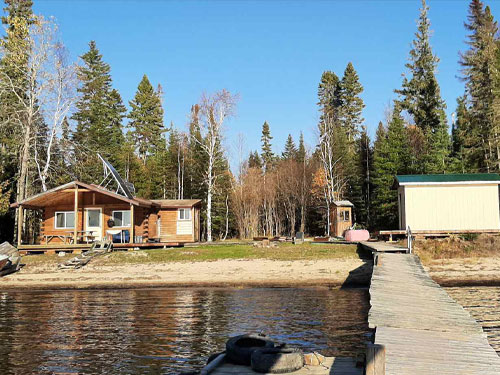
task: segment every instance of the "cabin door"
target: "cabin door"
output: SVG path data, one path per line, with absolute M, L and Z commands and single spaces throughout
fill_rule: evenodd
M 102 208 L 93 208 L 91 209 L 85 209 L 85 222 L 86 226 L 85 229 L 87 232 L 91 231 L 93 236 L 94 236 L 95 240 L 100 241 L 102 238 Z

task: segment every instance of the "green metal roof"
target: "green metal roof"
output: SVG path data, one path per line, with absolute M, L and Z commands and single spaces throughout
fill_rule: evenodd
M 492 173 L 484 173 L 482 174 L 438 174 L 416 175 L 396 175 L 396 181 L 400 184 L 405 184 L 412 183 L 410 184 L 427 183 L 451 183 L 455 182 L 459 183 L 462 182 L 500 182 L 500 174 Z

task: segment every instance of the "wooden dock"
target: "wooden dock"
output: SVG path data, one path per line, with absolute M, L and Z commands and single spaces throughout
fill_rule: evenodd
M 397 254 L 385 252 L 379 255 L 378 265 L 374 267 L 370 289 L 371 307 L 369 314 L 369 328 L 375 328 L 375 344 L 385 345 L 386 375 L 427 375 L 431 374 L 450 375 L 500 375 L 500 358 L 489 344 L 481 326 L 455 301 L 436 283 L 432 280 L 422 266 L 418 257 L 411 254 Z
M 379 241 L 364 241 L 359 244 L 364 248 L 369 251 L 381 253 L 391 252 L 394 253 L 405 253 L 407 252 L 407 248 L 396 244 Z
M 348 358 L 341 358 L 327 357 L 324 363 L 319 366 L 305 366 L 299 370 L 288 374 L 297 375 L 363 375 L 363 367 L 356 367 L 356 363 L 354 359 Z M 225 363 L 215 369 L 209 374 L 214 375 L 227 375 L 231 374 L 252 375 L 260 374 L 254 371 L 249 367 L 236 365 Z

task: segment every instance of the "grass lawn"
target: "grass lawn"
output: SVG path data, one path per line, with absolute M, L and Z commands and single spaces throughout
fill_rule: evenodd
M 306 243 L 299 245 L 294 245 L 290 243 L 281 243 L 275 248 L 260 248 L 254 247 L 250 244 L 240 245 L 217 245 L 163 249 L 157 249 L 133 251 L 119 251 L 99 257 L 93 260 L 91 264 L 98 265 L 154 263 L 180 262 L 213 261 L 227 259 L 259 259 L 282 260 L 302 260 L 352 258 L 358 258 L 356 245 L 336 244 L 316 244 Z M 28 265 L 39 266 L 60 263 L 74 255 L 68 255 L 61 257 L 54 255 L 31 255 L 23 257 L 22 262 Z

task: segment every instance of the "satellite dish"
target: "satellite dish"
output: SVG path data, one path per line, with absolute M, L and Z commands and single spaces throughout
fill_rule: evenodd
M 99 186 L 106 188 L 112 181 L 116 181 L 117 189 L 116 193 L 123 195 L 130 199 L 134 198 L 133 194 L 135 193 L 135 188 L 133 184 L 122 179 L 122 178 L 114 167 L 105 159 L 98 153 L 97 155 L 101 160 L 103 164 L 104 174 L 104 179 Z

